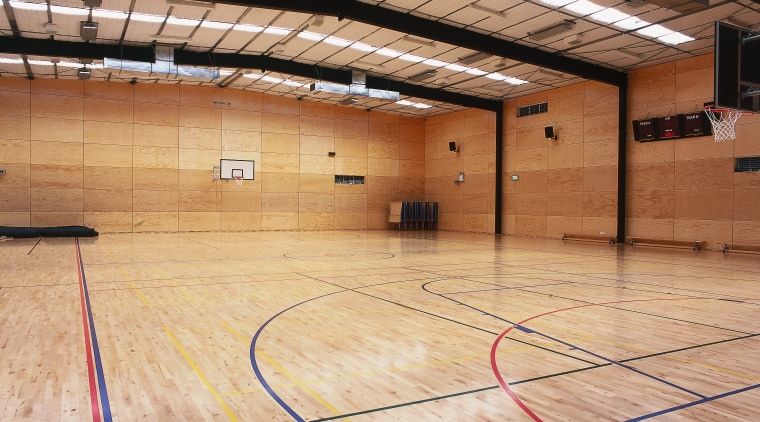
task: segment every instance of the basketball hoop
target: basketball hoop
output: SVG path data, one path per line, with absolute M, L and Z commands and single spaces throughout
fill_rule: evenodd
M 237 185 L 240 186 L 243 184 L 243 177 L 241 176 L 235 176 L 234 178 L 236 182 Z
M 713 128 L 715 142 L 719 142 L 727 140 L 733 140 L 736 138 L 735 129 L 735 125 L 737 121 L 745 112 L 738 110 L 723 108 L 724 109 L 714 108 L 709 106 L 705 108 L 705 112 Z

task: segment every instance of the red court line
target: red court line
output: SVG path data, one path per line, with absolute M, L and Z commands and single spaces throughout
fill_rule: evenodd
M 496 378 L 503 390 L 512 398 L 514 402 L 530 416 L 535 421 L 543 421 L 528 406 L 524 404 L 516 394 L 509 387 L 499 372 L 496 360 L 496 354 L 498 346 L 503 338 L 517 325 L 522 325 L 527 322 L 547 315 L 586 307 L 639 302 L 663 301 L 686 300 L 715 300 L 711 298 L 699 297 L 693 298 L 676 298 L 642 299 L 585 304 L 571 307 L 544 312 L 525 319 L 508 328 L 497 337 L 492 345 L 490 356 L 492 369 Z
M 79 281 L 80 299 L 82 314 L 84 334 L 85 341 L 89 383 L 90 396 L 93 416 L 93 421 L 100 422 L 101 418 L 95 374 L 90 337 L 87 308 L 85 298 L 82 270 L 79 259 L 79 247 L 77 243 L 76 248 L 76 257 Z

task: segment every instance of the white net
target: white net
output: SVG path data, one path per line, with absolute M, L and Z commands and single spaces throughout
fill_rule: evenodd
M 715 110 L 711 108 L 706 108 L 705 111 L 712 125 L 715 142 L 719 142 L 727 140 L 733 140 L 736 138 L 735 127 L 736 122 L 743 112 L 737 110 L 725 109 Z
M 243 178 L 238 176 L 236 176 L 235 179 L 237 185 L 240 186 L 243 184 Z

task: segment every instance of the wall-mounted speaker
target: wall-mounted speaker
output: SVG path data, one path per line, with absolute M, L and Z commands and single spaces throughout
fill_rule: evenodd
M 545 138 L 554 140 L 556 141 L 557 140 L 557 136 L 554 131 L 553 126 L 548 126 L 546 127 L 545 128 Z
M 449 150 L 452 152 L 458 152 L 458 148 L 456 144 L 456 142 L 452 141 L 450 142 L 449 143 Z

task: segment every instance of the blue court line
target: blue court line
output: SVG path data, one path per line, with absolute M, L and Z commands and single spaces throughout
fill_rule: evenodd
M 78 258 L 78 264 L 80 268 L 85 299 L 86 304 L 94 357 L 98 382 L 98 386 L 101 405 L 103 412 L 103 419 L 107 422 L 111 422 L 112 418 L 105 380 L 104 375 L 95 328 L 86 280 L 78 236 L 75 240 Z
M 676 411 L 722 398 L 747 391 L 755 389 L 760 387 L 760 384 L 745 387 L 737 390 L 731 391 L 711 397 L 706 397 L 700 400 L 673 407 L 628 420 L 628 422 L 635 422 L 651 418 Z

